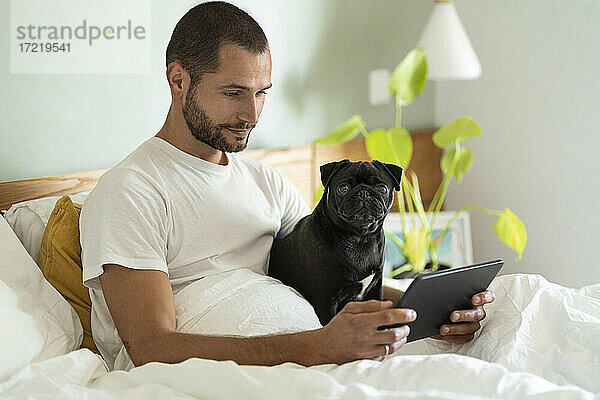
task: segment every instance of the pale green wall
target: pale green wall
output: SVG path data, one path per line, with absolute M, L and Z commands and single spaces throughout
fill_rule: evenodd
M 456 0 L 457 10 L 482 62 L 483 74 L 478 81 L 429 84 L 422 96 L 404 112 L 405 125 L 412 129 L 444 124 L 462 115 L 471 115 L 482 127 L 483 137 L 471 140 L 475 163 L 460 185 L 451 186 L 446 207 L 453 210 L 475 202 L 494 208 L 511 207 L 527 224 L 530 239 L 522 262 L 513 262 L 513 253 L 497 240 L 492 230 L 492 218 L 472 212 L 474 260 L 502 257 L 508 262 L 503 272 L 539 272 L 554 282 L 577 286 L 600 281 L 594 238 L 600 225 L 598 173 L 600 97 L 598 92 L 600 7 L 596 0 Z M 393 105 L 370 107 L 367 101 L 367 74 L 372 68 L 392 68 L 414 44 L 433 4 L 433 0 L 240 0 L 235 3 L 250 11 L 263 26 L 273 47 L 273 86 L 260 122 L 251 139 L 251 147 L 279 147 L 310 142 L 356 112 L 362 114 L 370 128 L 387 127 L 393 120 Z M 9 75 L 9 1 L 0 0 L 0 24 L 4 33 L 0 38 L 0 133 L 0 180 L 49 175 L 111 167 L 162 126 L 170 101 L 163 65 L 164 50 L 176 21 L 195 1 L 153 1 L 152 6 L 152 74 L 142 75 Z
M 373 107 L 368 104 L 367 78 L 369 70 L 379 68 L 392 69 L 413 46 L 431 7 L 421 0 L 306 0 L 301 2 L 286 0 L 239 0 L 233 2 L 250 12 L 263 27 L 271 44 L 273 60 L 273 84 L 259 124 L 253 133 L 249 147 L 282 147 L 307 143 L 331 129 L 356 112 L 362 114 L 370 128 L 386 127 L 393 122 L 393 105 Z M 145 139 L 155 134 L 162 125 L 170 103 L 170 96 L 164 74 L 164 52 L 175 23 L 196 1 L 152 1 L 151 39 L 152 65 L 150 74 L 48 74 L 20 75 L 10 74 L 9 45 L 10 1 L 0 0 L 0 23 L 4 32 L 0 40 L 0 106 L 0 181 L 105 168 L 113 166 Z M 433 91 L 428 87 L 423 95 L 405 113 L 405 125 L 411 128 L 429 127 L 433 120 Z
M 482 137 L 473 139 L 468 144 L 474 152 L 473 169 L 464 176 L 463 184 L 451 186 L 446 205 L 453 210 L 468 204 L 478 203 L 491 208 L 509 207 L 522 218 L 528 229 L 529 240 L 521 262 L 514 262 L 514 253 L 497 240 L 492 228 L 493 218 L 475 211 L 471 218 L 475 261 L 501 257 L 507 261 L 503 273 L 526 272 L 539 273 L 553 282 L 576 287 L 600 282 L 597 240 L 600 223 L 599 199 L 600 143 L 600 88 L 598 76 L 600 69 L 600 3 L 595 0 L 479 0 L 457 2 L 457 8 L 481 61 L 483 72 L 479 80 L 471 82 L 442 82 L 435 89 L 435 122 L 443 125 L 462 115 L 471 115 L 482 127 Z

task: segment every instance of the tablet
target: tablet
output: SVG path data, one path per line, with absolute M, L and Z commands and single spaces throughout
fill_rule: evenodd
M 503 265 L 503 260 L 494 260 L 478 264 L 428 273 L 415 278 L 395 307 L 414 309 L 417 313 L 417 319 L 411 323 L 380 326 L 377 330 L 382 330 L 409 324 L 410 330 L 407 342 L 438 335 L 440 326 L 451 323 L 449 316 L 452 311 L 457 310 L 473 309 L 471 299 L 473 295 L 486 290 Z

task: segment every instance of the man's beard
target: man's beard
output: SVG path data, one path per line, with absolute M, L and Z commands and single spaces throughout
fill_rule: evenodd
M 224 131 L 228 127 L 234 129 L 251 129 L 255 126 L 250 126 L 243 124 L 235 126 L 231 125 L 218 125 L 214 123 L 208 115 L 196 102 L 192 95 L 188 95 L 182 107 L 182 112 L 187 125 L 194 138 L 218 150 L 225 152 L 239 152 L 246 148 L 250 132 L 242 139 L 238 139 L 233 143 L 229 142 Z

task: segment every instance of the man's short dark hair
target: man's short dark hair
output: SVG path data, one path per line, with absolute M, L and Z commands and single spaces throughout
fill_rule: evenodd
M 222 45 L 229 44 L 239 45 L 253 54 L 260 54 L 268 50 L 268 44 L 265 34 L 259 25 L 248 13 L 229 3 L 221 1 L 212 1 L 197 5 L 188 11 L 178 22 L 173 32 L 166 51 L 166 65 L 176 61 L 191 75 L 191 89 L 198 83 L 204 73 L 213 73 L 217 71 L 219 66 L 218 60 L 219 50 Z

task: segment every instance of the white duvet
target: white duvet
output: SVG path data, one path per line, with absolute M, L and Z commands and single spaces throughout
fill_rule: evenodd
M 323 365 L 308 368 L 289 363 L 273 367 L 240 366 L 233 362 L 192 359 L 176 365 L 153 363 L 130 370 L 108 372 L 101 358 L 86 350 L 76 351 L 25 367 L 0 384 L 0 398 L 131 399 L 199 398 L 204 399 L 353 399 L 379 398 L 440 399 L 600 399 L 600 283 L 577 290 L 555 285 L 536 275 L 510 275 L 496 278 L 491 286 L 498 300 L 486 307 L 488 314 L 478 338 L 466 345 L 451 345 L 431 339 L 412 343 L 382 362 L 363 360 L 341 365 Z M 249 283 L 247 276 L 232 273 L 222 283 L 225 295 L 192 300 L 181 295 L 176 302 L 178 309 L 178 327 L 186 326 L 191 332 L 215 329 L 239 329 L 248 335 L 310 328 L 315 322 L 301 301 L 295 302 L 287 289 L 259 277 Z M 227 313 L 245 303 L 260 306 L 242 308 L 248 312 Z M 261 307 L 261 299 L 270 306 Z

